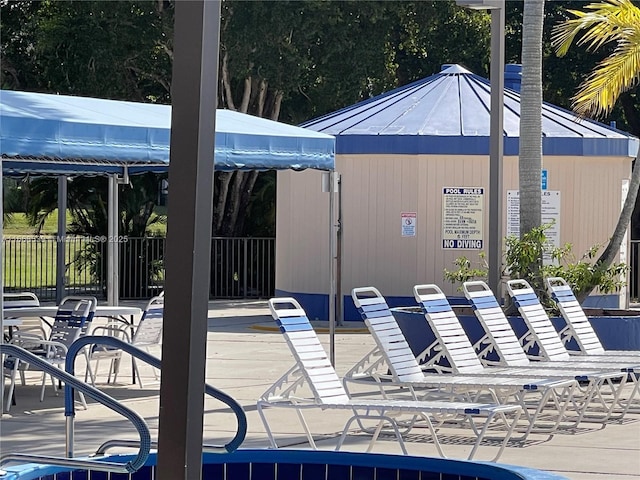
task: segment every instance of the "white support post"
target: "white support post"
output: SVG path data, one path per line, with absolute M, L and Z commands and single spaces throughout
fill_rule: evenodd
M 65 295 L 66 289 L 66 227 L 67 199 L 68 185 L 66 176 L 62 175 L 58 177 L 58 215 L 57 226 L 56 249 L 56 303 L 60 304 Z
M 119 249 L 118 236 L 119 216 L 118 193 L 118 178 L 117 174 L 109 175 L 108 192 L 108 224 L 107 247 L 107 301 L 109 305 L 119 305 Z

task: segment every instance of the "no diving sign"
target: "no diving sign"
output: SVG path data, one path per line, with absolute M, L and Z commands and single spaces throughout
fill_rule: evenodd
M 443 191 L 442 232 L 442 249 L 466 249 L 479 250 L 483 248 L 484 187 L 444 187 Z
M 401 237 L 415 237 L 416 233 L 417 213 L 415 212 L 401 212 Z

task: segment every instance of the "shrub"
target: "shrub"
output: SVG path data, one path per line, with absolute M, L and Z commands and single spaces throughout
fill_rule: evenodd
M 563 277 L 573 289 L 579 301 L 583 300 L 594 287 L 604 294 L 617 291 L 626 283 L 620 278 L 629 268 L 623 263 L 614 263 L 605 268 L 595 266 L 594 261 L 602 245 L 595 245 L 578 259 L 573 254 L 573 245 L 568 243 L 560 247 L 554 247 L 548 240 L 545 232 L 552 224 L 545 224 L 526 233 L 519 238 L 514 236 L 507 237 L 503 257 L 502 276 L 512 279 L 524 279 L 531 285 L 545 307 L 551 311 L 555 308 L 549 298 L 544 283 L 546 277 Z M 474 264 L 464 256 L 458 257 L 454 262 L 456 269 L 452 270 L 444 269 L 444 279 L 454 284 L 476 279 L 486 279 L 488 271 L 486 256 L 482 251 L 478 264 Z

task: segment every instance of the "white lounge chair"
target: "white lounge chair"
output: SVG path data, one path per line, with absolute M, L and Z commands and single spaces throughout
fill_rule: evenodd
M 635 358 L 628 361 L 624 357 L 610 358 L 600 356 L 588 357 L 584 356 L 578 357 L 570 355 L 559 335 L 531 286 L 524 280 L 508 280 L 507 285 L 507 291 L 517 307 L 527 327 L 527 331 L 522 338 L 524 348 L 528 356 L 542 360 L 547 365 L 559 364 L 564 366 L 575 365 L 585 368 L 611 369 L 628 373 L 628 379 L 633 382 L 635 386 L 627 402 L 628 407 L 640 400 L 640 358 Z M 640 404 L 635 404 L 634 409 L 640 410 Z M 537 353 L 532 354 L 528 353 L 537 349 Z
M 425 374 L 422 370 L 385 300 L 379 291 L 372 286 L 352 289 L 352 299 L 376 343 L 376 347 L 347 372 L 343 380 L 347 392 L 349 383 L 375 385 L 386 399 L 388 389 L 401 387 L 410 391 L 416 400 L 425 395 L 433 395 L 434 389 L 445 394 L 461 396 L 467 400 L 476 401 L 483 396 L 490 396 L 494 402 L 502 404 L 516 403 L 522 406 L 528 423 L 519 440 L 525 440 L 530 433 L 554 434 L 563 420 L 566 407 L 570 404 L 577 382 L 573 379 L 546 379 L 533 375 L 529 379 L 498 375 L 490 377 L 470 376 L 450 374 Z
M 561 379 L 572 378 L 579 382 L 582 396 L 574 396 L 574 408 L 576 415 L 575 426 L 584 420 L 595 420 L 601 422 L 610 419 L 618 406 L 622 388 L 626 379 L 626 373 L 615 371 L 605 371 L 582 369 L 570 367 L 562 368 L 555 366 L 551 368 L 533 365 L 522 352 L 522 347 L 517 343 L 509 351 L 518 357 L 517 362 L 506 361 L 512 357 L 500 357 L 501 366 L 486 366 L 480 360 L 465 331 L 441 289 L 436 285 L 431 284 L 414 286 L 414 294 L 417 301 L 421 306 L 431 329 L 435 335 L 437 344 L 434 348 L 439 350 L 438 355 L 445 358 L 448 364 L 447 371 L 468 375 L 511 375 L 521 377 L 541 376 L 552 379 Z M 428 356 L 431 352 L 423 352 L 423 356 Z M 431 365 L 430 368 L 438 368 L 438 365 Z M 518 356 L 517 349 L 521 352 Z
M 527 328 L 526 332 L 520 339 L 529 358 L 550 362 L 559 362 L 585 365 L 590 366 L 597 365 L 601 368 L 606 365 L 613 369 L 619 369 L 630 372 L 640 372 L 640 358 L 633 358 L 628 362 L 624 359 L 615 358 L 615 359 L 599 356 L 594 357 L 576 356 L 570 355 L 544 308 L 529 283 L 524 280 L 508 280 L 507 285 L 507 290 L 523 319 Z
M 294 298 L 275 298 L 268 302 L 273 317 L 277 322 L 296 361 L 295 365 L 270 387 L 257 402 L 257 408 L 273 449 L 278 447 L 266 417 L 265 410 L 276 407 L 294 409 L 298 415 L 311 447 L 317 449 L 312 435 L 302 413 L 304 409 L 332 410 L 343 410 L 350 414 L 339 439 L 336 449 L 340 449 L 353 422 L 366 423 L 373 422 L 375 426 L 368 450 L 372 449 L 383 428 L 391 428 L 403 453 L 407 453 L 398 424 L 398 415 L 424 421 L 429 428 L 433 442 L 440 456 L 445 456 L 432 421 L 441 416 L 446 416 L 459 425 L 466 425 L 476 438 L 467 459 L 473 458 L 488 429 L 496 423 L 507 426 L 506 430 L 500 430 L 500 446 L 493 460 L 498 459 L 512 434 L 522 411 L 521 406 L 463 402 L 367 399 L 363 398 L 351 399 L 345 390 L 327 356 L 303 309 Z M 304 395 L 303 389 L 309 393 Z
M 561 277 L 551 277 L 546 279 L 547 288 L 551 297 L 555 302 L 566 323 L 565 327 L 558 332 L 565 345 L 574 340 L 580 350 L 567 350 L 571 355 L 605 356 L 614 361 L 619 361 L 618 357 L 624 357 L 625 361 L 640 360 L 640 351 L 630 350 L 605 350 L 598 336 L 573 292 L 569 284 Z
M 623 365 L 598 362 L 573 362 L 567 353 L 559 357 L 544 357 L 545 353 L 529 355 L 526 350 L 536 346 L 539 339 L 544 338 L 557 339 L 547 351 L 561 352 L 558 346 L 564 349 L 552 324 L 534 294 L 535 299 L 541 311 L 535 310 L 538 317 L 544 316 L 548 323 L 531 333 L 530 317 L 523 316 L 524 321 L 528 324 L 529 332 L 518 339 L 509 322 L 489 287 L 482 280 L 463 283 L 463 291 L 471 303 L 477 317 L 485 330 L 485 335 L 476 345 L 482 358 L 487 358 L 487 353 L 492 351 L 497 355 L 497 364 L 530 368 L 550 370 L 557 369 L 565 373 L 572 371 L 578 375 L 583 375 L 581 382 L 586 387 L 600 385 L 597 390 L 601 402 L 609 402 L 601 395 L 608 391 L 612 399 L 617 397 L 616 403 L 621 402 L 622 414 L 609 418 L 620 418 L 628 411 L 638 394 L 638 384 L 634 375 L 630 375 Z M 627 379 L 631 380 L 634 384 L 627 399 L 623 402 L 620 396 Z M 532 305 L 521 305 L 527 314 L 533 312 Z M 534 291 L 529 287 L 526 303 L 533 303 L 529 295 Z M 612 404 L 611 415 L 617 407 Z M 516 288 L 514 282 L 508 288 Z M 525 297 L 520 297 L 521 302 L 525 302 Z M 485 362 L 491 363 L 490 359 Z

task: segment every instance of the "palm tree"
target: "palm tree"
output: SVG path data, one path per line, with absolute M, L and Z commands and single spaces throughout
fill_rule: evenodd
M 567 11 L 575 17 L 555 26 L 553 31 L 552 44 L 559 56 L 564 55 L 579 34 L 581 36 L 576 45 L 585 45 L 589 51 L 594 51 L 606 44 L 615 44 L 615 48 L 609 56 L 599 63 L 581 85 L 572 100 L 572 106 L 577 115 L 585 117 L 601 118 L 610 112 L 620 95 L 636 86 L 640 80 L 640 9 L 629 0 L 606 0 L 608 1 L 586 5 L 585 11 L 573 10 Z M 619 250 L 632 215 L 640 185 L 640 168 L 637 155 L 628 191 L 619 219 L 609 243 L 594 265 L 598 268 L 605 269 L 612 264 Z M 593 288 L 584 294 L 585 298 Z
M 520 237 L 541 225 L 541 181 L 542 159 L 542 37 L 544 17 L 544 0 L 525 0 L 523 12 L 521 106 L 519 146 Z M 544 286 L 539 273 L 542 259 L 540 258 L 537 263 L 530 266 L 530 278 L 535 289 L 544 292 Z

